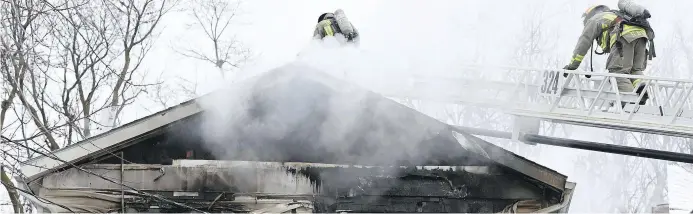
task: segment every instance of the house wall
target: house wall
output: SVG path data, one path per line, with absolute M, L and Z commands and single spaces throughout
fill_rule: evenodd
M 492 167 L 469 166 L 441 167 L 365 167 L 325 164 L 229 161 L 179 160 L 170 165 L 123 164 L 123 183 L 127 186 L 201 208 L 214 207 L 213 210 L 241 212 L 264 208 L 254 205 L 259 200 L 288 200 L 292 199 L 310 201 L 316 212 L 334 212 L 338 210 L 350 210 L 356 212 L 415 212 L 419 210 L 429 212 L 498 212 L 518 200 L 535 199 L 546 205 L 557 203 L 556 199 L 534 184 L 504 173 L 500 170 Z M 99 206 L 101 210 L 120 208 L 118 197 L 122 190 L 120 184 L 121 164 L 91 164 L 83 167 L 98 176 L 74 168 L 48 175 L 43 180 L 39 195 L 62 200 L 59 195 L 71 191 L 81 191 L 109 195 L 108 200 L 98 203 L 75 200 L 69 202 L 76 207 L 83 206 L 87 203 Z M 132 190 L 125 188 L 126 207 L 147 212 L 153 206 L 162 209 L 185 211 L 166 203 L 134 194 Z

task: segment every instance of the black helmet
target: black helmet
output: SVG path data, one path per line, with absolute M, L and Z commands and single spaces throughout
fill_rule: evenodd
M 323 19 L 332 18 L 334 17 L 334 14 L 332 13 L 323 13 L 323 14 L 319 16 L 318 21 L 319 22 L 325 20 Z
M 586 23 L 588 19 L 592 18 L 595 14 L 606 11 L 609 11 L 610 9 L 608 6 L 604 5 L 597 5 L 589 8 L 582 14 L 584 24 L 585 23 Z

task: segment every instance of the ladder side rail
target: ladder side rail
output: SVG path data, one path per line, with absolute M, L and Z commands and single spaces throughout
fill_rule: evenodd
M 523 72 L 525 78 L 517 78 L 521 81 L 511 82 L 512 80 L 505 81 L 498 81 L 496 80 L 483 82 L 483 80 L 458 79 L 454 78 L 446 78 L 445 81 L 458 81 L 458 84 L 463 85 L 467 84 L 466 82 L 470 82 L 479 85 L 482 87 L 484 86 L 480 84 L 486 84 L 494 83 L 500 85 L 504 84 L 513 83 L 516 87 L 512 90 L 516 93 L 520 85 L 540 85 L 533 81 L 528 79 L 529 75 L 527 72 Z M 605 79 L 609 79 L 607 78 L 615 75 L 632 78 L 638 76 L 632 75 L 619 74 L 597 73 L 593 73 L 593 75 L 604 75 Z M 657 81 L 657 89 L 661 90 L 660 88 L 666 87 L 670 87 L 675 88 L 679 85 L 675 84 L 681 82 L 677 82 L 673 84 L 660 83 L 660 81 Z M 593 77 L 594 80 L 586 80 L 589 81 L 594 81 L 599 82 L 604 80 L 597 80 L 598 78 Z M 430 77 L 429 77 L 425 79 L 435 79 Z M 654 98 L 661 101 L 665 99 L 660 99 Z M 651 93 L 656 96 L 657 93 Z M 576 88 L 572 86 L 568 88 Z M 655 78 L 650 80 L 656 80 Z
M 456 103 L 461 104 L 461 103 L 477 105 L 483 105 L 480 107 L 488 107 L 492 108 L 505 107 L 502 109 L 512 109 L 515 107 L 497 103 L 494 99 L 466 99 L 450 97 L 442 98 L 435 98 L 398 94 L 386 94 L 386 96 L 396 98 L 401 98 L 405 97 L 413 99 L 426 100 L 449 103 Z M 638 108 L 633 117 L 636 117 L 641 114 L 646 114 L 659 116 L 668 116 L 676 114 L 676 109 L 668 107 L 662 107 L 661 110 L 663 115 L 661 115 L 659 106 L 641 106 L 633 104 L 628 104 L 625 109 L 628 111 L 633 111 L 636 105 Z M 616 93 L 601 91 L 601 95 L 599 92 L 588 92 L 582 95 L 583 98 L 587 97 L 588 98 L 600 96 L 600 100 L 609 101 L 616 101 Z M 623 101 L 628 102 L 634 102 L 640 98 L 634 94 L 630 94 L 628 95 L 624 95 Z M 689 110 L 685 110 L 681 112 L 679 117 L 693 118 L 693 111 Z M 577 91 L 570 89 L 566 89 L 563 96 L 570 97 L 576 97 Z M 565 108 L 561 107 L 557 109 L 575 109 L 571 107 Z M 594 102 L 594 105 L 599 104 L 605 102 Z M 589 109 L 581 109 L 583 112 Z M 539 102 L 537 105 L 541 105 Z
M 490 82 L 483 80 L 455 80 L 455 78 L 446 78 L 445 80 L 452 83 L 461 82 L 479 86 L 484 89 L 479 90 L 483 96 L 470 99 L 464 97 L 464 93 L 454 91 L 450 92 L 444 92 L 444 96 L 439 96 L 437 100 L 447 102 L 479 104 L 506 109 L 526 108 L 530 106 L 535 107 L 534 111 L 551 113 L 550 105 L 554 109 L 577 109 L 584 113 L 579 113 L 589 118 L 598 119 L 604 112 L 600 112 L 596 115 L 591 115 L 596 106 L 602 106 L 611 101 L 630 103 L 640 100 L 644 94 L 626 93 L 619 92 L 615 78 L 634 78 L 638 75 L 632 75 L 601 73 L 590 73 L 594 76 L 603 76 L 603 78 L 584 79 L 576 72 L 568 74 L 569 78 L 561 78 L 560 92 L 551 96 L 541 96 L 539 88 L 543 85 L 536 83 L 543 80 L 537 75 L 550 71 L 549 77 L 562 74 L 563 70 L 549 69 L 542 71 L 525 71 L 514 76 L 516 81 L 509 79 L 497 78 Z M 643 76 L 645 79 L 644 83 L 652 101 L 645 106 L 662 107 L 653 112 L 652 108 L 644 112 L 637 112 L 645 109 L 644 106 L 635 106 L 625 109 L 620 105 L 616 105 L 619 111 L 610 113 L 612 118 L 620 114 L 623 121 L 643 121 L 642 115 L 659 116 L 659 120 L 653 123 L 664 125 L 671 124 L 678 124 L 676 120 L 689 117 L 692 104 L 690 98 L 691 91 L 693 87 L 685 81 L 676 81 L 669 83 L 667 78 L 651 78 Z M 409 93 L 423 90 L 431 94 L 441 87 L 436 88 L 436 78 L 427 78 L 422 85 L 417 85 Z M 596 83 L 600 83 L 598 90 L 585 89 L 581 86 L 583 81 L 592 87 Z M 580 105 L 586 100 L 593 100 L 589 104 L 590 108 L 586 109 Z M 419 99 L 427 98 L 425 93 L 415 93 Z M 532 96 L 532 92 L 539 95 L 537 100 Z M 668 117 L 670 121 L 662 120 L 662 116 Z M 403 95 L 398 93 L 390 93 L 397 96 Z M 429 88 L 428 92 L 425 88 Z
M 600 87 L 597 91 L 598 96 L 594 97 L 597 101 L 602 100 L 614 100 L 619 103 L 622 101 L 628 103 L 636 103 L 644 97 L 644 93 L 639 94 L 633 93 L 622 93 L 618 91 L 615 77 L 609 77 L 614 81 L 609 81 L 612 91 L 615 91 L 616 96 L 609 96 L 610 92 L 606 92 L 605 88 Z M 574 88 L 575 92 L 564 88 L 564 92 L 560 96 L 572 96 L 578 98 L 576 99 L 591 98 L 589 92 L 583 93 L 579 87 L 569 87 Z M 640 114 L 635 114 L 641 106 L 637 105 L 633 108 L 631 108 L 627 113 L 619 104 L 619 113 L 624 114 L 624 120 L 631 120 Z M 658 99 L 653 91 L 662 91 L 655 87 L 659 85 L 659 81 L 649 79 L 651 80 L 644 80 L 645 88 L 654 96 L 653 99 Z M 687 117 L 691 114 L 679 107 L 674 110 L 675 117 Z M 657 115 L 656 112 L 650 111 L 650 115 L 664 116 L 661 109 Z M 666 115 L 672 115 L 672 110 L 668 108 L 664 107 L 665 109 Z M 685 99 L 687 106 L 691 105 L 690 99 Z M 662 107 L 658 105 L 650 103 L 650 106 Z M 572 75 L 569 74 L 569 76 L 566 81 L 570 81 Z M 606 93 L 606 96 L 602 97 L 600 93 Z M 676 103 L 682 103 L 685 100 L 680 100 Z M 556 106 L 561 108 L 566 106 Z M 553 102 L 554 106 L 558 103 Z M 600 83 L 606 83 L 605 81 Z M 683 97 L 689 97 L 688 95 Z
M 677 103 L 681 104 L 677 107 L 655 105 L 651 104 L 642 106 L 640 105 L 636 105 L 628 109 L 624 109 L 625 113 L 627 113 L 627 117 L 623 118 L 626 120 L 631 120 L 639 114 L 635 113 L 641 108 L 645 106 L 653 106 L 658 111 L 653 111 L 652 108 L 646 113 L 652 115 L 664 116 L 675 115 L 680 118 L 680 117 L 691 118 L 693 108 L 687 108 L 685 109 L 679 106 L 685 101 L 688 107 L 691 104 L 690 99 L 680 99 Z M 581 98 L 594 98 L 604 100 L 619 102 L 617 98 L 620 98 L 622 102 L 631 103 L 636 103 L 644 97 L 644 92 L 638 95 L 634 93 L 612 93 L 601 90 L 597 92 L 598 97 L 594 95 L 596 92 L 585 92 L 580 95 L 577 94 L 577 89 L 567 89 L 563 94 L 563 96 L 571 96 Z M 652 89 L 652 82 L 658 82 L 659 81 L 647 80 L 644 82 L 645 88 Z M 680 93 L 678 97 L 683 97 L 690 98 L 690 94 L 684 94 Z M 604 96 L 598 93 L 600 92 L 604 93 Z M 690 90 L 686 90 L 687 93 Z M 617 95 L 621 94 L 621 96 Z
M 612 73 L 590 73 L 594 76 L 601 76 L 605 77 L 601 80 L 596 81 L 604 81 L 604 79 L 611 79 L 612 81 L 616 78 L 625 78 L 629 79 L 636 78 L 641 78 L 644 80 L 648 80 L 651 82 L 656 82 L 655 88 L 653 90 L 652 86 L 647 86 L 648 91 L 653 97 L 653 102 L 657 102 L 656 105 L 669 106 L 673 106 L 677 102 L 672 102 L 670 97 L 663 99 L 660 97 L 656 91 L 669 91 L 665 88 L 671 88 L 676 89 L 680 87 L 681 83 L 693 82 L 693 81 L 689 80 L 677 80 L 669 78 L 663 78 L 646 76 L 638 75 L 616 74 Z M 689 108 L 693 108 L 693 103 L 689 98 L 687 105 Z M 544 72 L 548 72 L 555 73 L 557 70 L 544 69 L 543 68 Z M 617 84 L 611 84 L 609 88 L 615 91 L 617 87 L 613 87 Z M 566 71 L 563 72 L 575 75 L 579 72 Z M 669 105 L 661 105 L 664 103 L 669 103 Z M 535 70 L 523 70 L 526 71 L 537 71 Z M 668 84 L 667 81 L 674 81 Z M 600 90 L 605 90 L 603 89 L 597 89 Z
M 642 106 L 635 104 L 629 104 L 624 108 L 628 111 L 635 111 L 635 114 L 645 114 L 662 117 L 669 117 L 677 114 L 676 109 L 674 108 L 663 107 L 661 108 L 658 106 Z M 693 119 L 693 110 L 684 109 L 680 112 L 678 117 L 683 118 Z
M 501 92 L 506 91 L 512 92 L 514 94 L 507 97 L 502 97 L 503 100 L 509 100 L 505 98 L 512 98 L 517 99 L 518 87 L 522 87 L 528 92 L 535 92 L 538 85 L 527 82 L 515 83 L 515 87 L 509 88 L 508 83 L 495 81 L 491 82 L 483 82 L 467 80 L 450 80 L 446 79 L 445 81 L 448 81 L 452 83 L 456 82 L 460 82 L 460 89 L 464 86 L 479 87 L 486 87 L 487 89 L 482 90 L 496 89 L 497 94 L 501 94 Z M 572 86 L 565 87 L 565 89 L 571 89 L 578 90 L 585 95 L 578 96 L 578 98 L 589 99 L 593 99 L 596 97 L 589 97 L 590 92 L 598 91 L 603 89 L 594 90 L 588 89 L 583 89 L 579 87 L 578 79 L 583 79 L 579 75 L 576 79 L 574 74 L 572 78 L 576 81 L 570 81 L 576 84 Z M 417 81 L 417 84 L 411 89 L 424 89 L 424 91 L 431 92 L 426 90 L 427 85 L 438 85 L 440 84 L 431 83 L 434 81 Z M 660 93 L 653 92 L 652 94 L 654 99 L 661 100 L 657 94 Z M 628 93 L 621 93 L 623 97 L 629 96 Z M 652 92 L 652 86 L 647 86 L 648 90 Z M 631 98 L 623 98 L 627 101 L 632 102 Z M 661 89 L 655 89 L 655 91 L 664 91 Z M 669 97 L 674 94 L 668 93 Z M 659 81 L 649 81 L 652 82 L 657 82 L 657 85 Z M 417 91 L 422 91 L 420 90 L 414 90 Z M 662 105 L 665 107 L 667 105 Z
M 662 132 L 663 135 L 671 135 L 663 132 L 678 132 L 675 136 L 685 136 L 693 138 L 693 119 L 689 119 L 683 118 L 671 124 L 665 125 L 659 121 L 664 117 L 656 116 L 652 116 L 644 115 L 638 119 L 627 121 L 623 121 L 622 117 L 612 113 L 600 112 L 596 112 L 590 117 L 580 115 L 574 109 L 558 109 L 554 112 L 550 113 L 533 111 L 530 109 L 517 109 L 508 113 L 513 115 L 520 116 L 537 118 L 541 120 L 556 123 L 573 124 L 594 127 L 636 131 L 654 133 Z M 629 127 L 626 129 L 622 128 Z
M 523 115 L 546 121 L 557 123 L 563 123 L 605 128 L 611 128 L 630 131 L 636 131 L 654 133 L 659 133 L 664 135 L 693 137 L 693 119 L 677 120 L 672 124 L 668 125 L 663 124 L 663 117 L 654 115 L 641 117 L 630 121 L 625 121 L 616 114 L 604 112 L 596 112 L 590 116 L 579 115 L 579 112 L 585 112 L 575 109 L 567 109 L 559 108 L 553 113 L 538 111 L 535 105 L 529 105 L 527 106 L 492 106 L 506 111 L 514 115 L 519 115 L 515 112 L 525 112 Z M 615 127 L 631 127 L 626 129 Z M 661 120 L 654 120 L 657 118 Z
M 667 106 L 673 106 L 677 102 L 672 102 L 670 98 L 666 99 L 662 99 L 663 96 L 659 95 L 658 91 L 670 91 L 666 89 L 669 88 L 676 89 L 681 83 L 692 82 L 691 80 L 683 80 L 677 79 L 656 77 L 640 75 L 617 74 L 611 73 L 592 73 L 569 71 L 562 71 L 566 73 L 579 74 L 591 74 L 596 82 L 603 81 L 606 79 L 625 78 L 631 79 L 632 78 L 640 78 L 645 80 L 656 81 L 656 84 L 653 89 L 651 85 L 646 87 L 648 94 L 652 97 L 651 101 L 648 105 L 654 105 L 666 107 Z M 542 70 L 545 72 L 554 72 L 560 69 L 544 69 L 526 68 L 510 67 L 517 71 L 531 71 Z M 688 98 L 686 104 L 688 108 L 693 108 L 693 102 Z M 601 76 L 603 77 L 600 81 L 599 78 L 594 78 L 594 76 Z M 670 105 L 663 105 L 664 102 Z M 670 81 L 672 83 L 667 83 L 666 81 Z M 620 112 L 625 114 L 628 112 Z M 621 109 L 623 109 L 618 106 L 615 106 Z M 663 81 L 666 83 L 661 83 Z

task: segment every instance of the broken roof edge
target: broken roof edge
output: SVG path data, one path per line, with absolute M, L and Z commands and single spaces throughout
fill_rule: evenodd
M 474 148 L 469 148 L 463 145 L 465 149 L 484 155 L 488 159 L 492 160 L 502 166 L 549 185 L 561 191 L 565 191 L 565 186 L 567 182 L 567 176 L 547 167 L 516 154 L 501 147 L 453 127 L 450 127 L 454 132 L 464 136 L 465 140 L 473 141 L 473 145 L 479 146 Z
M 566 191 L 563 192 L 562 198 L 560 203 L 552 205 L 546 208 L 537 211 L 534 213 L 568 213 L 573 197 L 575 191 L 576 183 L 570 182 L 566 182 L 565 187 Z
M 198 98 L 190 100 L 126 124 L 60 149 L 48 153 L 50 156 L 43 154 L 20 164 L 21 170 L 25 177 L 32 179 L 42 175 L 50 171 L 67 166 L 85 158 L 92 156 L 114 146 L 121 145 L 132 139 L 159 129 L 172 123 L 196 114 L 203 110 L 198 103 L 197 99 L 207 99 L 211 96 L 207 94 Z

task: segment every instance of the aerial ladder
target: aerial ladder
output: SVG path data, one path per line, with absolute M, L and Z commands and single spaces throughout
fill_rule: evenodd
M 370 80 L 369 88 L 390 98 L 408 99 L 493 108 L 498 109 L 513 116 L 513 126 L 511 134 L 490 130 L 466 130 L 472 134 L 506 138 L 527 143 L 541 142 L 551 144 L 557 141 L 538 136 L 540 121 L 636 132 L 675 137 L 693 138 L 693 101 L 690 96 L 693 89 L 693 80 L 597 72 L 569 71 L 561 69 L 554 69 L 508 66 L 493 66 L 469 65 L 463 67 L 464 71 L 453 74 L 400 74 L 386 80 Z M 693 163 L 693 157 L 677 153 L 629 147 L 625 148 L 613 148 L 620 146 L 610 145 L 610 150 L 621 150 L 620 154 L 627 154 L 642 156 L 643 153 L 651 153 L 660 159 Z M 645 93 L 625 92 L 618 92 L 616 81 L 618 77 L 634 79 L 641 79 L 649 98 L 645 105 L 639 105 L 639 101 Z M 572 140 L 570 144 L 574 146 L 584 142 Z M 582 149 L 586 149 L 594 145 L 584 144 Z

